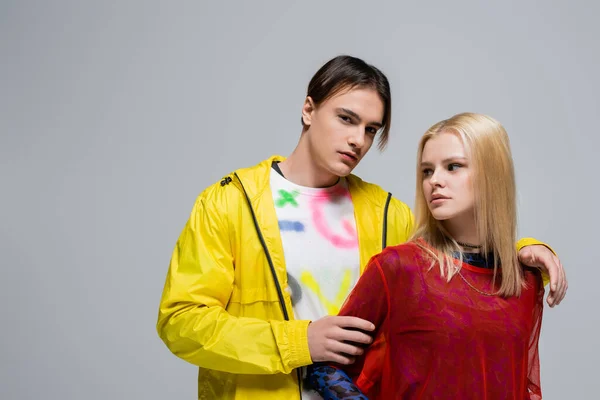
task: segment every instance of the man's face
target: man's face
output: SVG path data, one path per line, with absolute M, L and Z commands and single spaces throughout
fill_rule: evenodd
M 324 173 L 341 177 L 349 175 L 370 149 L 375 137 L 382 125 L 384 113 L 384 104 L 377 92 L 368 88 L 356 88 L 351 90 L 344 90 L 315 107 L 311 98 L 307 97 L 303 109 L 303 122 L 310 128 L 303 134 L 308 135 L 309 150 L 311 157 L 318 169 Z

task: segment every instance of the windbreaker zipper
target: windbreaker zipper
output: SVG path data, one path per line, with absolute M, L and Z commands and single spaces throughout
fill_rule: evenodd
M 273 262 L 262 233 L 249 197 L 239 176 L 235 172 L 234 175 L 239 181 L 247 203 L 250 210 L 255 228 L 260 242 L 265 253 L 276 288 L 280 304 L 285 321 L 289 321 L 289 317 L 285 303 L 281 286 L 277 277 Z M 302 397 L 302 381 L 300 368 L 296 368 L 299 390 L 300 400 Z
M 384 209 L 383 223 L 382 236 L 382 250 L 384 250 L 387 246 L 387 231 L 388 211 L 389 205 L 392 195 L 392 194 L 388 192 L 386 201 Z

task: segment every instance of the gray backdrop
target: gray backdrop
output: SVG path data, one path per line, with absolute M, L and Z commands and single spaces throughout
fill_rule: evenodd
M 127 2 L 1 1 L 0 6 L 0 177 L 1 181 L 0 234 L 1 273 L 0 399 L 193 399 L 196 394 L 196 368 L 170 354 L 155 332 L 157 309 L 171 252 L 195 199 L 201 190 L 235 168 L 252 165 L 273 153 L 290 154 L 300 134 L 300 111 L 309 79 L 324 62 L 338 54 L 349 53 L 375 64 L 387 74 L 393 87 L 393 120 L 390 147 L 381 155 L 375 148 L 355 172 L 367 180 L 377 182 L 412 206 L 417 139 L 431 124 L 463 110 L 487 113 L 503 122 L 511 137 L 518 176 L 520 233 L 552 243 L 569 272 L 569 296 L 557 309 L 546 308 L 541 341 L 542 380 L 545 399 L 592 398 L 597 394 L 600 271 L 591 258 L 597 242 L 598 114 L 598 2 L 505 1 L 495 6 L 474 1 L 424 2 L 420 5 L 355 2 Z

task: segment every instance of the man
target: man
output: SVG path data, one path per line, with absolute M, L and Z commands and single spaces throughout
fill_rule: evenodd
M 321 361 L 351 363 L 363 344 L 372 341 L 367 332 L 375 328 L 367 321 L 350 317 L 327 316 L 336 314 L 369 259 L 387 246 L 399 244 L 409 239 L 414 224 L 410 208 L 376 185 L 365 182 L 351 173 L 377 139 L 382 149 L 388 140 L 391 117 L 391 98 L 388 80 L 380 70 L 355 57 L 341 56 L 328 61 L 312 78 L 302 110 L 302 133 L 297 147 L 288 158 L 274 156 L 253 167 L 238 170 L 206 189 L 198 198 L 174 250 L 160 306 L 157 331 L 172 353 L 199 367 L 198 399 L 296 399 L 316 396 L 301 388 L 302 367 Z M 520 260 L 526 264 L 543 267 L 549 272 L 551 281 L 550 305 L 558 304 L 564 296 L 567 286 L 563 268 L 550 250 L 533 239 L 523 239 L 518 243 Z

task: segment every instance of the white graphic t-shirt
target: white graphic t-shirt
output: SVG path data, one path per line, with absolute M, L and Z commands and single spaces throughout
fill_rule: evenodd
M 360 262 L 354 210 L 346 180 L 342 178 L 336 185 L 328 188 L 310 188 L 297 185 L 287 180 L 272 169 L 270 183 L 282 240 L 295 318 L 305 320 L 316 320 L 327 315 L 336 315 L 349 293 L 356 283 L 360 274 Z M 322 399 L 319 395 L 303 391 L 303 399 Z

